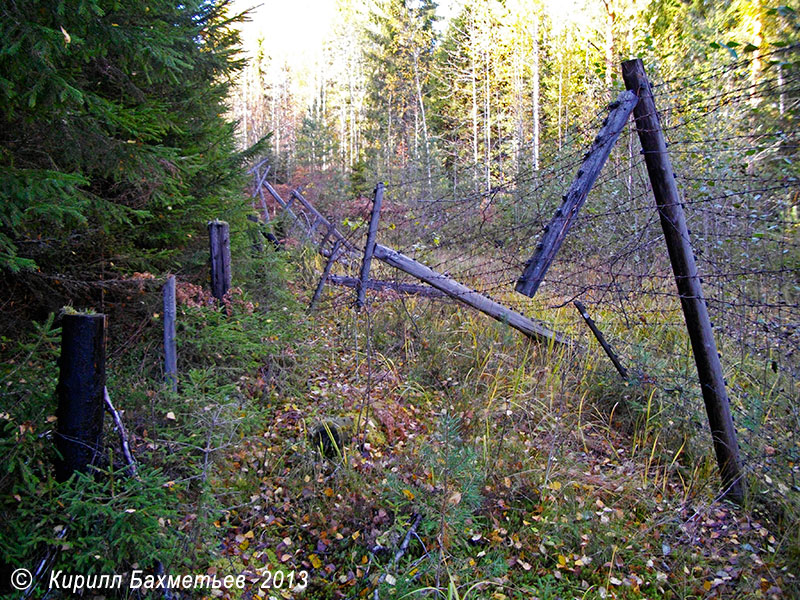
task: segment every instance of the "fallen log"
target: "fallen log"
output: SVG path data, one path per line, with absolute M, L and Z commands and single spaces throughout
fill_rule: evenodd
M 530 337 L 546 342 L 553 341 L 560 344 L 571 344 L 569 340 L 561 334 L 548 329 L 545 325 L 508 308 L 469 288 L 390 248 L 376 244 L 374 251 L 374 257 L 419 279 L 457 300 L 490 316 L 497 320 L 510 326 Z

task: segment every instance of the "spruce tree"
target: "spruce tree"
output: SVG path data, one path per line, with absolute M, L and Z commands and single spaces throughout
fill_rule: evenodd
M 89 264 L 105 266 L 111 256 L 119 267 L 148 268 L 154 257 L 179 251 L 195 241 L 206 220 L 215 217 L 241 219 L 243 203 L 235 200 L 241 184 L 241 164 L 248 154 L 234 151 L 233 124 L 225 120 L 225 100 L 233 76 L 243 63 L 236 57 L 238 38 L 226 1 L 190 0 L 183 2 L 127 0 L 40 0 L 2 3 L 0 17 L 0 268 L 12 271 L 35 268 L 69 272 L 90 280 Z

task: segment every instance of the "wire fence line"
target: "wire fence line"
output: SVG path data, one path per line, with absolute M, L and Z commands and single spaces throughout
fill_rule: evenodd
M 797 165 L 800 74 L 795 67 L 797 48 L 791 47 L 760 57 L 763 73 L 754 81 L 752 58 L 744 58 L 691 76 L 653 83 L 654 98 L 665 132 L 698 269 L 722 361 L 746 470 L 762 479 L 774 493 L 797 504 L 800 490 L 800 407 L 798 403 L 800 364 L 800 170 Z M 678 440 L 688 428 L 698 439 L 709 439 L 685 324 L 650 185 L 632 121 L 623 132 L 534 299 L 512 291 L 546 224 L 550 221 L 606 114 L 604 109 L 574 128 L 571 142 L 560 151 L 542 148 L 538 170 L 528 167 L 482 191 L 469 190 L 471 165 L 450 169 L 467 184 L 459 190 L 449 183 L 438 197 L 419 199 L 419 181 L 389 182 L 385 200 L 396 209 L 382 216 L 378 241 L 515 310 L 557 324 L 577 337 L 586 335 L 580 316 L 568 306 L 575 300 L 583 302 L 632 372 L 657 386 Z M 322 311 L 353 300 L 348 290 L 326 298 Z M 379 266 L 374 277 L 408 280 L 406 276 Z M 357 226 L 348 235 L 353 244 L 362 249 L 365 231 Z M 769 66 L 792 59 L 795 63 L 777 73 Z M 358 215 L 364 223 L 368 218 L 368 205 Z

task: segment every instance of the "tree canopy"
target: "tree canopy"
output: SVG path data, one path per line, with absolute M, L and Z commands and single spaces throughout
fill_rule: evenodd
M 191 0 L 184 2 L 121 0 L 5 2 L 0 12 L 0 113 L 2 120 L 0 134 L 0 267 L 14 271 L 25 269 L 82 270 L 114 260 L 118 266 L 145 267 L 155 258 L 168 256 L 192 243 L 192 234 L 211 217 L 241 218 L 241 201 L 234 201 L 241 182 L 238 167 L 248 154 L 234 151 L 234 125 L 225 118 L 225 102 L 234 75 L 244 64 L 237 56 L 238 33 L 232 25 L 242 17 L 227 16 L 228 3 Z

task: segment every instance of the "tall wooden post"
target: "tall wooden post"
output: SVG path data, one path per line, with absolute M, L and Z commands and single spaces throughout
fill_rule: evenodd
M 170 274 L 163 288 L 164 340 L 165 362 L 165 376 L 167 381 L 171 386 L 173 392 L 177 392 L 177 361 L 175 332 L 176 328 L 176 308 L 175 285 L 175 276 Z
M 61 456 L 56 462 L 56 476 L 59 481 L 65 481 L 76 471 L 85 471 L 101 450 L 105 379 L 105 314 L 69 314 L 62 317 L 62 335 L 59 377 L 57 388 L 58 405 L 57 410 L 57 430 L 55 436 L 56 446 Z
M 732 418 L 721 365 L 691 245 L 681 201 L 650 86 L 641 59 L 622 62 L 622 73 L 626 88 L 637 93 L 639 101 L 634 111 L 637 131 L 644 153 L 646 165 L 651 182 L 686 323 L 691 342 L 722 480 L 725 497 L 738 502 L 742 502 L 745 489 L 736 433 Z
M 211 283 L 212 295 L 220 301 L 231 286 L 231 264 L 229 225 L 225 222 L 216 220 L 208 223 L 211 264 Z
M 365 305 L 367 284 L 371 264 L 372 256 L 374 251 L 382 200 L 384 192 L 384 184 L 379 182 L 374 191 L 374 196 L 373 205 L 364 254 L 360 272 L 359 283 L 357 290 L 357 309 L 361 309 Z

